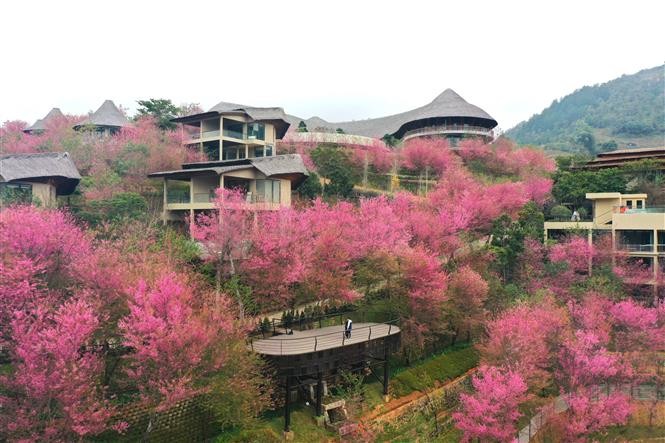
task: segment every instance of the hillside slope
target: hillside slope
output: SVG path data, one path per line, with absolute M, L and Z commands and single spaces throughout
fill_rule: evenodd
M 555 100 L 550 106 L 537 115 L 509 130 L 505 134 L 521 144 L 530 144 L 544 146 L 547 150 L 572 152 L 581 151 L 589 151 L 593 152 L 628 147 L 650 147 L 663 146 L 665 142 L 665 64 L 630 75 L 626 75 L 603 84 L 583 87 L 559 100 Z

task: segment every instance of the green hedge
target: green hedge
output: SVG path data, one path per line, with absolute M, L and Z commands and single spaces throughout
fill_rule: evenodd
M 454 349 L 432 358 L 418 365 L 403 371 L 394 376 L 391 382 L 391 392 L 397 396 L 403 396 L 415 391 L 422 390 L 434 386 L 436 381 L 445 382 L 453 379 L 463 374 L 477 365 L 479 357 L 477 352 L 474 347 L 467 347 L 462 349 Z

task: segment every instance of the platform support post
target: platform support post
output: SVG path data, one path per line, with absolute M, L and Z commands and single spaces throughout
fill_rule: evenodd
M 291 376 L 287 375 L 286 378 L 286 394 L 284 406 L 284 432 L 286 433 L 290 432 L 290 402 L 291 380 Z
M 383 395 L 386 396 L 388 395 L 389 381 L 389 351 L 388 344 L 384 343 L 385 348 L 384 349 L 384 359 L 383 390 Z
M 316 416 L 323 416 L 323 406 L 322 402 L 323 394 L 323 373 L 319 369 L 317 381 L 316 400 Z

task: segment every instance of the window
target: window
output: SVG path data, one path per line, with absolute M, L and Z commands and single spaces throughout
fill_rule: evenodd
M 632 209 L 633 203 L 633 201 L 631 200 L 627 200 L 626 202 L 626 206 L 630 209 Z
M 262 202 L 276 203 L 280 203 L 281 193 L 281 184 L 279 180 L 256 180 L 256 187 L 257 201 Z
M 273 146 L 271 145 L 266 145 L 265 148 L 265 155 L 266 157 L 270 157 L 273 156 Z
M 247 127 L 247 138 L 250 139 L 265 140 L 265 125 L 262 123 L 249 123 Z
M 223 136 L 230 137 L 238 139 L 242 139 L 245 137 L 243 136 L 244 124 L 241 122 L 237 122 L 230 120 L 224 119 L 223 130 Z
M 32 200 L 32 184 L 12 183 L 0 183 L 0 199 L 4 204 L 25 203 L 30 203 Z
M 264 150 L 263 146 L 258 146 L 254 148 L 254 157 L 263 157 L 264 155 Z
M 641 200 L 637 200 L 636 203 L 636 208 L 638 209 L 642 209 L 643 207 L 643 201 Z

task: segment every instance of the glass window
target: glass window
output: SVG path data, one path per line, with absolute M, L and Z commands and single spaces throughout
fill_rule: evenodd
M 244 139 L 243 135 L 244 123 L 240 122 L 233 122 L 235 121 L 224 119 L 224 125 L 223 136 L 230 137 L 238 139 Z
M 254 157 L 263 157 L 264 155 L 264 150 L 263 146 L 258 146 L 254 148 Z
M 281 193 L 281 182 L 278 180 L 256 180 L 256 187 L 257 201 L 259 202 L 280 203 Z
M 633 203 L 632 200 L 627 200 L 626 205 L 629 209 L 632 208 L 633 205 L 631 204 Z
M 271 145 L 266 145 L 265 148 L 265 156 L 268 157 L 273 156 L 273 146 Z
M 244 146 L 241 146 L 237 148 L 238 153 L 238 157 L 239 159 L 243 159 L 246 158 L 246 150 Z
M 250 139 L 265 140 L 265 125 L 262 123 L 255 123 L 257 122 L 248 124 L 247 131 L 247 137 Z
M 643 207 L 643 201 L 641 200 L 637 200 L 636 203 L 636 208 L 638 209 L 642 209 Z

